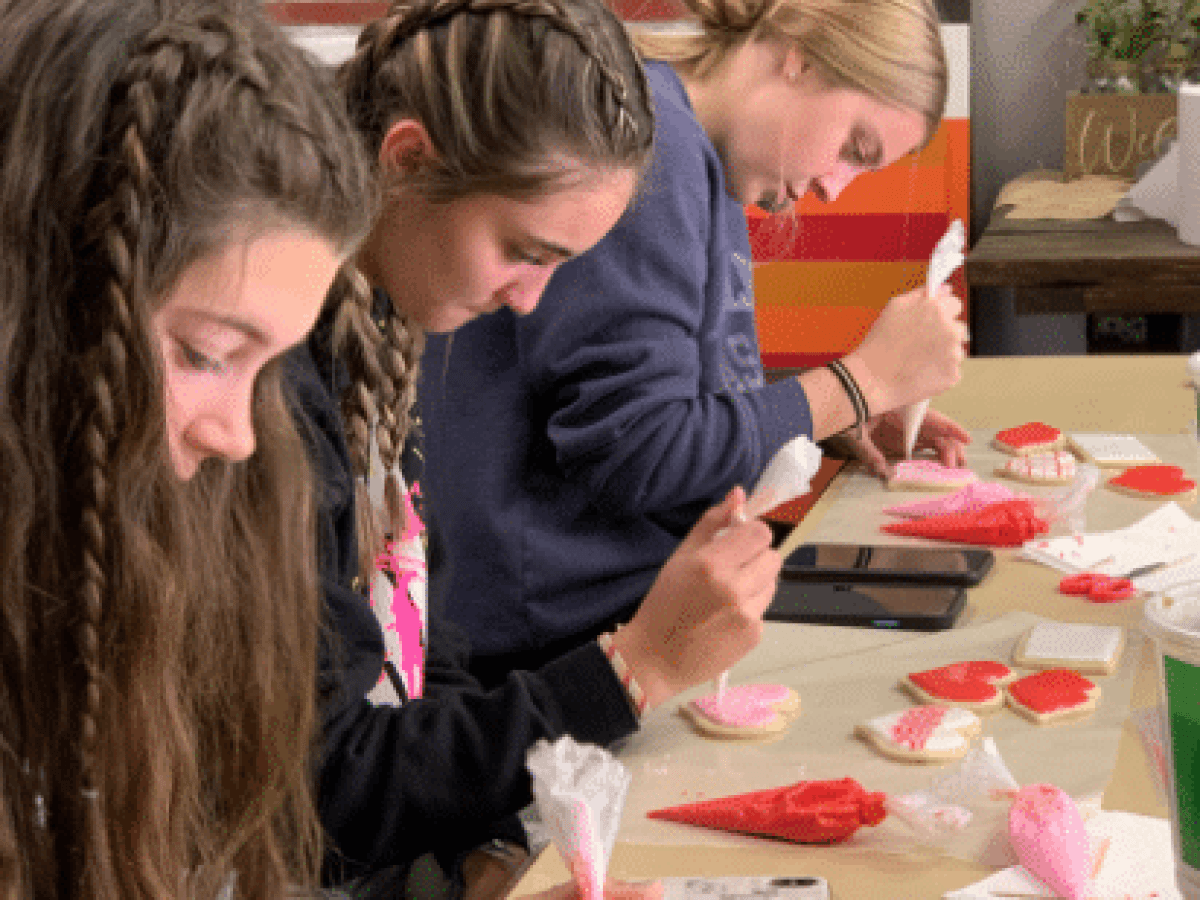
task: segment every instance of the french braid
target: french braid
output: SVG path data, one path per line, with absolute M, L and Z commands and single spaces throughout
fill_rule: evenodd
M 371 471 L 372 445 L 377 448 L 383 468 L 386 504 L 394 513 L 400 491 L 395 475 L 403 447 L 412 426 L 411 410 L 415 400 L 419 360 L 424 344 L 423 333 L 394 312 L 379 320 L 374 317 L 372 292 L 364 276 L 347 263 L 334 286 L 332 301 L 336 308 L 333 337 L 335 350 L 349 371 L 350 380 L 341 398 L 348 447 L 356 482 L 356 512 L 360 546 L 359 572 L 365 578 L 370 576 L 385 533 L 393 533 L 403 524 L 393 520 L 381 527 L 375 518 L 367 487 Z
M 614 116 L 610 126 L 634 135 L 638 127 L 628 108 L 630 92 L 625 80 L 599 51 L 594 38 L 582 28 L 559 0 L 428 0 L 416 4 L 403 0 L 393 4 L 386 16 L 364 28 L 359 38 L 355 56 L 349 64 L 349 68 L 369 72 L 378 71 L 399 44 L 412 37 L 428 40 L 427 29 L 463 13 L 479 14 L 504 13 L 529 19 L 541 19 L 552 29 L 572 38 L 589 61 L 598 71 L 611 92 Z

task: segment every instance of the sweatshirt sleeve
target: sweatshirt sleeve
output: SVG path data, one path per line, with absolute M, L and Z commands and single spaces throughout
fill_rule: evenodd
M 583 480 L 606 507 L 618 515 L 646 515 L 717 497 L 737 483 L 750 487 L 777 450 L 797 434 L 813 434 L 808 402 L 796 378 L 765 385 L 753 322 L 752 271 L 743 208 L 726 195 L 720 164 L 688 112 L 660 101 L 658 143 L 639 195 L 614 229 L 592 250 L 563 264 L 551 280 L 539 309 L 518 322 L 518 344 L 523 372 L 565 478 Z M 741 370 L 726 378 L 729 366 Z
M 319 786 L 320 815 L 336 851 L 351 872 L 407 863 L 426 852 L 446 853 L 467 849 L 497 835 L 497 824 L 532 801 L 530 782 L 525 766 L 526 751 L 539 737 L 553 740 L 564 734 L 604 747 L 636 730 L 636 719 L 620 684 L 600 648 L 593 643 L 577 649 L 535 672 L 515 672 L 500 687 L 488 692 L 472 687 L 431 691 L 429 698 L 409 701 L 401 707 L 373 706 L 354 690 L 335 692 L 325 711 Z

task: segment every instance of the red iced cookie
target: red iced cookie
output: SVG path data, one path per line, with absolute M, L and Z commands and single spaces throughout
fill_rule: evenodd
M 992 445 L 1007 452 L 1019 455 L 1040 450 L 1058 448 L 1062 442 L 1062 432 L 1058 429 L 1040 422 L 1030 422 L 1023 425 L 997 432 Z
M 740 833 L 776 837 L 803 843 L 835 843 L 849 838 L 861 825 L 877 825 L 885 818 L 884 793 L 866 791 L 855 779 L 849 777 L 830 781 L 804 781 L 781 788 L 774 788 L 650 811 L 647 817 Z
M 985 711 L 997 708 L 1003 703 L 1003 693 L 999 687 L 1015 677 L 1011 669 L 1003 663 L 985 660 L 976 660 L 957 663 L 929 670 L 909 674 L 902 684 L 923 703 L 953 705 L 977 711 Z
M 1095 683 L 1070 669 L 1059 668 L 1046 670 L 1017 680 L 1007 685 L 1009 704 L 1017 711 L 1041 724 L 1060 718 L 1077 715 L 1094 709 L 1101 690 Z
M 1120 492 L 1136 496 L 1150 496 L 1155 497 L 1188 495 L 1195 496 L 1196 482 L 1185 477 L 1182 469 L 1177 466 L 1159 464 L 1135 466 L 1127 469 L 1120 475 L 1108 481 L 1109 487 Z

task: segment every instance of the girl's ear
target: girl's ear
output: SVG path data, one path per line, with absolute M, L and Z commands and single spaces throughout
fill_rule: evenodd
M 420 121 L 409 118 L 397 120 L 385 134 L 379 153 L 379 162 L 381 169 L 385 174 L 403 177 L 412 173 L 436 157 L 435 152 L 427 131 Z

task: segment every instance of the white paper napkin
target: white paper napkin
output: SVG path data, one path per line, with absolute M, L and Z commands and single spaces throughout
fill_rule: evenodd
M 1091 572 L 1113 575 L 1121 575 L 1139 567 L 1162 562 L 1170 563 L 1184 558 L 1200 550 L 1200 523 L 1188 516 L 1176 502 L 1167 502 L 1131 526 L 1113 531 L 1081 534 L 1026 542 L 1022 549 L 1022 556 L 1068 573 Z M 1137 579 L 1134 584 L 1141 590 L 1157 590 L 1190 577 L 1191 562 Z
M 1117 204 L 1113 212 L 1113 218 L 1117 221 L 1140 221 L 1148 218 L 1162 219 L 1177 228 L 1179 221 L 1179 150 L 1177 142 L 1173 142 L 1165 154 L 1137 181 Z

